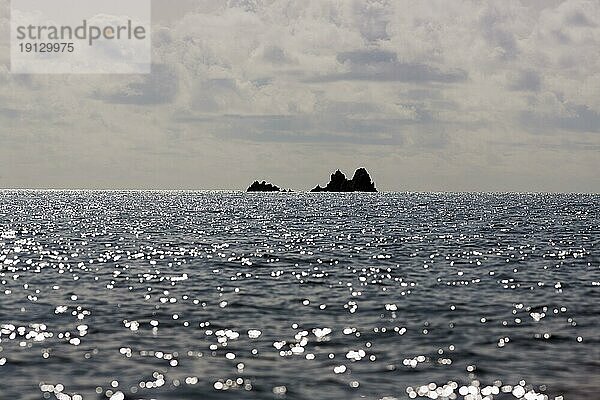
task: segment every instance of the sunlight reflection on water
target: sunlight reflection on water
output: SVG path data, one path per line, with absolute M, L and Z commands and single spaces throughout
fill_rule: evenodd
M 548 399 L 587 399 L 597 395 L 600 328 L 600 277 L 598 261 L 600 195 L 490 194 L 250 194 L 231 192 L 0 191 L 0 398 L 113 399 L 277 398 L 298 399 Z

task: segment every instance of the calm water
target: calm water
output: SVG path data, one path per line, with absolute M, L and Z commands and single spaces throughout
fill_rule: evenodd
M 529 399 L 600 399 L 600 195 L 448 194 L 250 194 L 230 192 L 90 192 L 0 191 L 0 399 L 383 399 L 435 398 L 466 399 Z

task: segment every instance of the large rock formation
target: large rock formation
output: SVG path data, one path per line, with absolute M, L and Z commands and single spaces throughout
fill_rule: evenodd
M 344 174 L 339 170 L 332 174 L 330 181 L 325 188 L 318 186 L 311 190 L 311 192 L 378 192 L 368 173 L 363 167 L 356 170 L 352 179 L 348 180 Z
M 281 189 L 275 185 L 274 185 L 263 180 L 262 182 L 256 181 L 255 181 L 248 187 L 247 192 L 277 192 L 281 191 Z

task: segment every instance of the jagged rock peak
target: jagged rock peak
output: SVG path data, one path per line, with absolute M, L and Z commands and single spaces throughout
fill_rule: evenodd
M 310 191 L 313 192 L 378 192 L 369 174 L 365 168 L 358 168 L 355 172 L 353 177 L 350 181 L 346 177 L 338 168 L 331 176 L 330 182 L 323 188 L 319 185 Z
M 369 174 L 365 168 L 358 168 L 355 172 L 351 182 L 353 182 L 354 190 L 356 191 L 375 192 L 377 191 L 374 184 Z

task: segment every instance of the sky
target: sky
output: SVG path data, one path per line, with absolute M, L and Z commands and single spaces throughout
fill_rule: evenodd
M 513 191 L 600 192 L 600 2 L 593 0 L 462 1 L 384 0 L 152 0 L 152 74 L 142 75 L 22 75 L 9 73 L 9 0 L 0 0 L 0 188 L 177 189 L 244 189 L 255 179 L 270 181 L 283 187 L 304 191 L 327 183 L 330 174 L 338 168 L 350 176 L 357 167 L 366 167 L 381 191 Z

